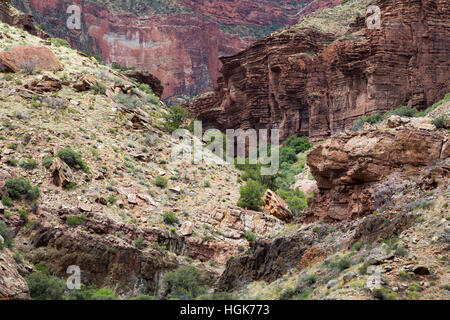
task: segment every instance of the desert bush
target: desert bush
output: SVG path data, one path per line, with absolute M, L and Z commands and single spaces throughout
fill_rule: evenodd
M 83 160 L 80 153 L 79 153 L 75 151 L 70 147 L 68 146 L 58 151 L 57 156 L 58 157 L 68 165 L 73 168 L 82 170 L 85 172 L 89 172 L 89 169 L 87 165 Z
M 1 219 L 0 222 L 0 236 L 2 236 L 4 242 L 2 243 L 4 244 L 0 243 L 0 250 L 2 250 L 4 246 L 5 247 L 11 248 L 13 244 L 12 240 L 13 238 L 13 234 L 7 226 Z
M 116 62 L 112 62 L 111 65 L 112 68 L 117 70 L 125 72 L 126 71 L 135 70 L 135 67 L 130 67 L 122 66 L 120 63 Z
M 169 108 L 168 113 L 163 115 L 164 119 L 163 128 L 169 132 L 172 132 L 179 128 L 189 116 L 189 112 L 185 109 L 179 106 L 175 105 Z
M 143 104 L 141 100 L 135 95 L 121 94 L 119 94 L 116 99 L 117 99 L 117 102 L 123 105 L 128 109 L 130 110 L 134 110 L 138 108 L 143 106 Z
M 40 192 L 37 186 L 32 187 L 28 180 L 22 176 L 18 178 L 14 178 L 6 180 L 6 184 L 8 191 L 8 195 L 13 199 L 18 199 L 22 196 L 25 196 L 29 200 L 34 200 L 39 198 Z
M 59 38 L 52 38 L 51 41 L 51 43 L 57 47 L 65 47 L 70 48 L 70 45 L 67 40 Z
M 309 142 L 308 137 L 303 136 L 299 137 L 294 135 L 289 137 L 284 141 L 284 146 L 291 148 L 295 151 L 296 155 L 297 154 L 301 152 L 304 152 L 312 148 L 312 144 Z
M 38 272 L 28 275 L 25 279 L 29 288 L 32 299 L 37 300 L 63 300 L 65 291 L 65 283 L 61 280 L 57 278 L 47 274 L 43 272 Z
M 436 126 L 437 129 L 441 129 L 444 128 L 445 122 L 445 118 L 444 116 L 440 116 L 440 117 L 435 118 L 437 119 L 432 120 L 432 124 Z
M 158 187 L 163 189 L 167 187 L 168 181 L 167 179 L 161 176 L 157 176 L 159 177 L 156 177 L 153 183 Z
M 46 168 L 48 169 L 50 168 L 54 158 L 49 156 L 48 157 L 44 157 L 42 161 L 42 165 Z
M 145 246 L 145 238 L 144 238 L 141 236 L 140 236 L 135 240 L 134 244 L 136 248 L 137 247 L 139 249 L 143 249 Z
M 277 190 L 277 194 L 283 199 L 284 199 L 289 207 L 289 208 L 293 213 L 294 215 L 299 216 L 304 210 L 308 208 L 307 199 L 309 198 L 305 196 L 303 192 L 296 188 L 295 190 L 287 189 L 289 190 L 283 189 L 281 189 Z
M 179 224 L 179 220 L 176 216 L 174 212 L 170 211 L 167 211 L 163 213 L 163 220 L 165 224 L 170 225 Z
M 382 121 L 383 120 L 383 116 L 379 113 L 376 113 L 376 114 L 368 116 L 362 116 L 355 120 L 353 124 L 352 129 L 354 131 L 359 131 L 363 129 L 364 125 L 366 122 L 370 124 L 376 124 Z
M 80 215 L 82 216 L 73 216 L 67 217 L 66 222 L 70 227 L 76 227 L 84 223 L 86 216 L 84 215 Z
M 27 160 L 23 160 L 20 165 L 21 167 L 28 170 L 32 170 L 36 168 L 37 166 L 37 161 L 33 159 L 25 159 Z
M 249 180 L 246 184 L 240 187 L 240 198 L 238 201 L 237 205 L 240 207 L 252 210 L 260 211 L 262 209 L 260 208 L 264 203 L 262 197 L 264 193 L 264 189 L 262 185 L 258 182 L 253 180 Z
M 254 242 L 256 239 L 256 235 L 252 232 L 248 230 L 247 230 L 245 234 L 245 236 L 247 240 L 247 241 L 252 242 Z
M 11 198 L 10 197 L 5 195 L 1 199 L 2 204 L 7 207 L 13 207 L 14 205 L 14 204 Z
M 107 90 L 106 86 L 98 82 L 95 83 L 95 84 L 91 86 L 91 90 L 96 94 L 100 94 L 102 95 L 106 94 L 106 90 Z
M 413 117 L 418 113 L 417 109 L 409 106 L 399 106 L 399 107 L 393 110 L 389 111 L 385 113 L 384 117 L 387 118 L 392 115 L 397 115 L 403 117 Z
M 202 278 L 200 272 L 195 268 L 191 266 L 181 266 L 177 270 L 169 272 L 165 275 L 165 279 L 168 283 L 171 288 L 170 297 L 182 300 L 191 300 L 196 298 L 202 294 L 206 293 L 206 289 Z

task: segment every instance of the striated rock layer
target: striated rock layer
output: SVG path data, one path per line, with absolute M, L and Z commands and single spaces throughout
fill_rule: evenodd
M 78 0 L 73 1 L 63 0 L 13 0 L 14 4 L 24 11 L 33 13 L 39 24 L 43 24 L 51 35 L 67 39 L 78 48 L 101 54 L 104 60 L 108 62 L 115 61 L 127 66 L 132 66 L 149 71 L 161 80 L 165 89 L 164 98 L 180 94 L 191 95 L 211 89 L 219 74 L 220 65 L 219 56 L 234 54 L 251 44 L 255 39 L 283 26 L 295 24 L 301 15 L 296 15 L 303 8 L 305 14 L 312 10 L 339 4 L 340 0 L 267 1 L 255 0 L 200 1 L 182 0 L 157 3 L 140 1 L 128 8 L 126 4 L 113 0 L 101 2 Z M 82 11 L 82 30 L 72 31 L 65 26 L 69 15 L 65 12 L 70 5 L 78 5 Z M 318 4 L 304 9 L 305 3 L 318 2 Z
M 293 134 L 308 135 L 314 140 L 318 140 L 349 127 L 358 116 L 394 109 L 403 103 L 422 109 L 439 99 L 450 90 L 450 5 L 448 1 L 438 0 L 418 0 L 406 1 L 381 0 L 374 2 L 381 8 L 381 30 L 366 29 L 363 17 L 357 17 L 344 35 L 326 33 L 310 28 L 291 28 L 274 34 L 257 42 L 247 49 L 235 55 L 222 58 L 222 76 L 218 81 L 218 87 L 215 91 L 203 95 L 187 104 L 193 116 L 204 122 L 204 126 L 222 129 L 235 128 L 279 128 L 281 140 Z
M 381 183 L 384 178 L 395 171 L 416 172 L 422 168 L 447 159 L 450 155 L 450 144 L 448 135 L 443 135 L 436 132 L 430 132 L 422 130 L 401 129 L 393 132 L 385 131 L 366 131 L 349 135 L 342 135 L 331 138 L 311 151 L 308 155 L 307 162 L 317 182 L 319 190 L 310 201 L 310 207 L 309 218 L 321 219 L 331 221 L 351 220 L 373 212 L 381 205 L 380 200 L 394 188 L 389 182 Z

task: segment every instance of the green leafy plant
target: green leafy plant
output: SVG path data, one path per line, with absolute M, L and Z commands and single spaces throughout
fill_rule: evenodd
M 170 225 L 179 224 L 179 220 L 176 216 L 174 212 L 170 211 L 168 211 L 163 213 L 163 219 L 164 223 Z
M 76 152 L 72 148 L 68 146 L 58 151 L 57 156 L 58 157 L 68 165 L 73 168 L 82 170 L 85 172 L 89 172 L 89 170 L 88 166 L 83 160 L 80 153 Z
M 169 272 L 165 275 L 165 279 L 168 283 L 171 289 L 170 297 L 183 300 L 191 300 L 196 298 L 202 294 L 206 293 L 206 289 L 201 274 L 194 267 L 190 266 L 183 266 L 174 271 Z
M 253 180 L 249 180 L 246 184 L 240 187 L 240 198 L 237 204 L 240 207 L 252 210 L 260 211 L 261 207 L 264 203 L 262 197 L 264 193 L 264 189 L 262 185 L 258 182 Z
M 158 187 L 163 189 L 167 187 L 168 181 L 167 179 L 161 176 L 156 177 L 153 183 Z
M 189 112 L 185 109 L 177 105 L 176 105 L 169 107 L 168 113 L 163 115 L 164 120 L 165 120 L 163 124 L 164 129 L 168 131 L 168 132 L 172 132 L 179 128 L 189 116 Z

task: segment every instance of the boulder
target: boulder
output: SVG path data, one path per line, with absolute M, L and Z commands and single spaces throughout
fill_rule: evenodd
M 164 91 L 164 87 L 162 85 L 160 80 L 155 76 L 149 72 L 147 71 L 136 70 L 134 71 L 130 71 L 125 74 L 128 77 L 134 79 L 139 82 L 141 83 L 148 84 L 152 90 L 154 94 L 160 98 L 162 97 Z
M 183 236 L 187 236 L 192 235 L 193 231 L 193 226 L 192 222 L 188 221 L 185 221 L 182 225 L 179 232 Z
M 293 215 L 285 201 L 279 197 L 276 193 L 269 189 L 265 193 L 263 197 L 264 205 L 264 210 L 270 214 L 283 221 L 288 223 L 293 220 Z
M 49 169 L 52 175 L 52 182 L 57 186 L 64 187 L 70 183 L 74 181 L 73 175 L 72 171 L 69 166 L 60 159 L 58 158 L 54 158 L 52 163 Z
M 25 89 L 26 88 L 33 91 L 41 93 L 46 92 L 54 92 L 58 91 L 62 89 L 62 84 L 60 80 L 58 78 L 51 74 L 44 74 L 40 79 L 36 79 L 25 85 Z
M 54 53 L 49 48 L 42 46 L 33 46 L 27 45 L 25 46 L 19 46 L 7 51 L 0 52 L 0 68 L 8 72 L 17 72 L 23 69 L 34 70 L 38 69 L 51 71 L 56 70 L 60 71 L 65 70 Z

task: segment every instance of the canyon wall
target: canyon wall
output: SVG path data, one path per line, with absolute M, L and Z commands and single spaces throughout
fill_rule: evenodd
M 111 62 L 115 61 L 127 66 L 133 66 L 150 72 L 159 78 L 165 88 L 164 98 L 179 95 L 192 95 L 212 89 L 219 74 L 221 64 L 218 58 L 223 55 L 230 55 L 242 50 L 252 43 L 255 39 L 283 26 L 295 24 L 301 15 L 316 9 L 338 4 L 341 0 L 329 0 L 313 1 L 309 0 L 295 1 L 286 0 L 277 2 L 256 0 L 236 1 L 238 0 L 204 1 L 180 0 L 157 4 L 140 1 L 135 5 L 120 3 L 114 0 L 99 2 L 79 0 L 12 0 L 13 4 L 23 11 L 33 14 L 38 24 L 43 26 L 51 35 L 69 40 L 71 44 L 77 48 L 100 54 L 105 61 Z M 66 9 L 73 4 L 78 5 L 82 11 L 82 30 L 72 31 L 67 28 L 66 23 L 68 16 Z M 318 2 L 311 6 L 305 7 L 309 2 Z
M 230 128 L 279 128 L 281 140 L 293 134 L 308 135 L 314 140 L 319 140 L 348 128 L 356 118 L 362 115 L 391 110 L 402 104 L 407 104 L 422 109 L 432 104 L 450 90 L 450 3 L 443 0 L 414 0 L 410 1 L 381 0 L 373 2 L 381 8 L 381 26 L 379 30 L 366 28 L 364 16 L 354 17 L 344 32 L 331 33 L 298 26 L 277 32 L 255 43 L 247 49 L 235 55 L 221 58 L 223 64 L 222 75 L 214 92 L 207 93 L 186 104 L 194 117 L 204 122 L 204 126 L 222 129 Z M 349 7 L 355 3 L 361 5 L 364 14 L 366 2 L 354 0 L 344 5 Z M 329 21 L 330 25 L 340 18 L 336 17 Z

